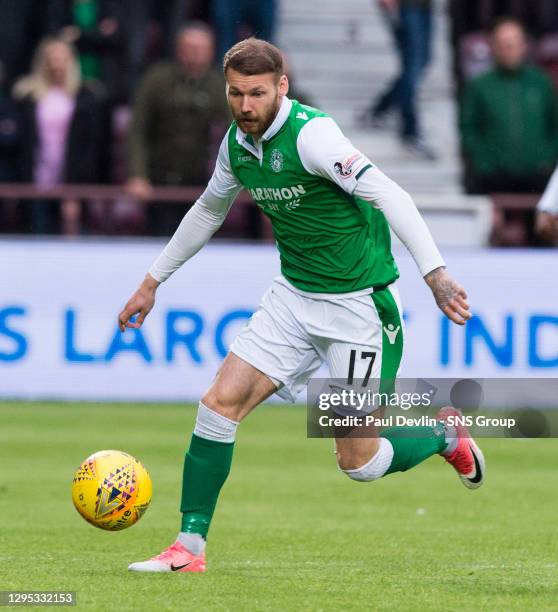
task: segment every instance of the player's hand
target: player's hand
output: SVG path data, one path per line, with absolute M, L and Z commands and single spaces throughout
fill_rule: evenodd
M 154 306 L 156 289 L 160 283 L 148 274 L 138 289 L 132 296 L 118 316 L 118 322 L 119 328 L 123 333 L 126 328 L 140 328 L 147 316 Z M 135 321 L 130 320 L 136 315 L 138 315 Z
M 535 232 L 542 238 L 550 242 L 555 242 L 558 238 L 558 217 L 548 212 L 537 212 L 535 220 Z
M 464 289 L 454 280 L 447 273 L 444 267 L 433 270 L 424 277 L 425 281 L 431 289 L 438 306 L 450 320 L 459 325 L 463 325 L 472 317 L 467 300 L 467 295 Z

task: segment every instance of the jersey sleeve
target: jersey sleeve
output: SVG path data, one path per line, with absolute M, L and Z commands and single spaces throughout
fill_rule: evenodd
M 232 172 L 229 156 L 228 145 L 228 132 L 221 143 L 214 172 L 202 197 L 213 198 L 224 202 L 235 198 L 241 190 L 243 188 Z
M 205 191 L 186 214 L 172 238 L 150 268 L 149 274 L 159 282 L 163 282 L 203 247 L 222 224 L 229 210 L 242 187 L 233 175 L 229 161 L 227 136 L 225 136 L 220 148 L 214 172 Z
M 354 192 L 360 178 L 368 168 L 374 167 L 367 157 L 354 146 L 330 117 L 317 117 L 312 119 L 300 130 L 297 141 L 297 147 L 300 159 L 305 169 L 311 174 L 323 177 L 335 183 L 350 195 Z
M 540 212 L 547 212 L 558 216 L 558 167 L 554 172 L 544 192 L 542 197 L 537 206 L 537 210 Z
M 413 257 L 423 277 L 436 268 L 445 266 L 445 263 L 424 220 L 420 214 L 411 196 L 396 183 L 383 174 L 378 168 L 374 168 L 364 173 L 355 190 L 354 194 L 370 203 L 374 207 L 382 211 L 389 225 Z

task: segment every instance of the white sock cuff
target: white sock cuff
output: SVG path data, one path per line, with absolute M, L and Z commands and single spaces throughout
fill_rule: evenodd
M 185 548 L 195 555 L 200 555 L 205 551 L 205 547 L 206 543 L 203 537 L 199 534 L 188 533 L 184 532 L 180 532 L 176 540 L 181 543 Z
M 445 439 L 447 446 L 445 450 L 440 453 L 444 456 L 448 456 L 452 454 L 455 450 L 459 441 L 457 433 L 455 426 L 449 426 L 444 423 L 445 431 Z
M 194 432 L 196 436 L 213 441 L 229 443 L 234 442 L 237 427 L 239 423 L 221 415 L 207 407 L 200 400 L 199 405 Z
M 393 459 L 394 451 L 392 444 L 388 439 L 380 437 L 378 450 L 368 463 L 361 467 L 356 469 L 346 470 L 341 470 L 349 477 L 354 480 L 362 482 L 373 481 L 383 476 L 389 468 Z

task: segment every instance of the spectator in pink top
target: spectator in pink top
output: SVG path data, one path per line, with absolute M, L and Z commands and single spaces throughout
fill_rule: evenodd
M 45 39 L 39 46 L 35 55 L 31 74 L 19 80 L 14 87 L 14 95 L 20 107 L 21 143 L 19 160 L 20 180 L 33 183 L 46 189 L 64 183 L 94 183 L 100 180 L 102 150 L 108 140 L 105 128 L 104 102 L 99 93 L 93 89 L 94 84 L 82 84 L 77 58 L 71 46 L 65 42 L 57 39 Z M 50 201 L 33 201 L 28 207 L 31 229 L 35 233 L 49 233 L 56 230 L 57 207 Z M 65 200 L 60 204 L 62 233 L 75 234 L 80 232 L 81 204 L 74 200 Z

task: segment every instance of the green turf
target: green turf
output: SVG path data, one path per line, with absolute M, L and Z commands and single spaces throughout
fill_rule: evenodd
M 396 474 L 375 483 L 354 483 L 337 471 L 330 440 L 308 440 L 305 436 L 305 410 L 299 407 L 261 407 L 240 427 L 233 469 L 218 506 L 208 546 L 209 571 L 204 575 L 129 575 L 126 564 L 149 557 L 173 541 L 179 525 L 178 508 L 183 454 L 194 419 L 194 408 L 171 405 L 20 404 L 0 402 L 0 589 L 76 590 L 79 609 L 156 610 L 547 610 L 558 608 L 556 516 L 558 512 L 556 441 L 483 440 L 489 471 L 485 488 L 471 492 L 462 487 L 451 468 L 435 457 L 408 473 Z M 150 470 L 155 485 L 152 505 L 140 523 L 124 532 L 106 533 L 89 526 L 71 505 L 70 487 L 73 471 L 88 454 L 106 448 L 119 448 L 138 456 Z

